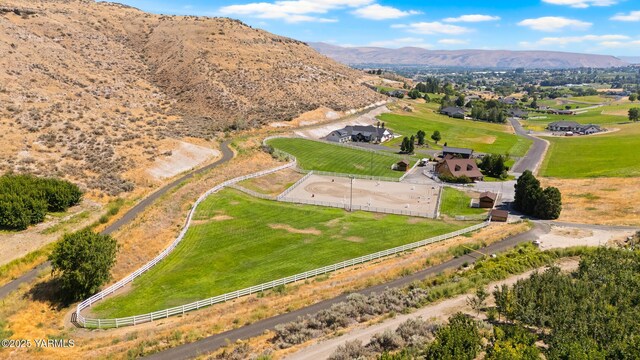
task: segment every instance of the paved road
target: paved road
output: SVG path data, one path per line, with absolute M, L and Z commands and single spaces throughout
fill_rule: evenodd
M 231 160 L 234 156 L 233 152 L 229 147 L 230 140 L 221 143 L 222 157 L 213 163 L 199 169 L 186 174 L 159 189 L 145 198 L 128 211 L 120 218 L 102 231 L 101 234 L 111 234 L 130 222 L 151 205 L 157 199 L 184 181 L 189 179 L 198 174 L 202 173 Z M 24 283 L 29 283 L 35 279 L 41 271 L 49 268 L 50 263 L 48 261 L 37 266 L 20 277 L 1 287 L 0 288 L 0 299 L 5 297 Z
M 296 320 L 300 316 L 316 313 L 321 310 L 330 308 L 334 304 L 345 301 L 348 294 L 344 294 L 337 297 L 323 301 L 295 311 L 279 315 L 256 322 L 252 324 L 211 336 L 192 343 L 182 345 L 145 357 L 154 360 L 170 360 L 189 359 L 215 351 L 231 342 L 232 343 L 240 339 L 246 339 L 261 335 L 264 331 L 272 329 L 277 325 Z M 472 263 L 482 256 L 476 253 L 472 253 L 423 270 L 407 276 L 389 282 L 364 289 L 356 292 L 366 295 L 375 292 L 380 292 L 388 288 L 402 287 L 410 284 L 411 282 L 435 275 L 446 270 L 458 268 L 465 263 Z M 483 248 L 477 251 L 487 254 L 502 252 L 524 242 L 531 241 L 541 235 L 549 232 L 549 225 L 542 223 L 535 223 L 534 228 L 527 232 L 512 236 Z
M 533 144 L 528 151 L 525 156 L 516 162 L 512 168 L 511 172 L 519 174 L 524 172 L 526 170 L 530 170 L 535 173 L 535 172 L 542 161 L 548 145 L 546 141 L 531 135 L 525 130 L 517 119 L 513 118 L 509 118 L 509 120 L 515 130 L 517 135 L 533 140 Z

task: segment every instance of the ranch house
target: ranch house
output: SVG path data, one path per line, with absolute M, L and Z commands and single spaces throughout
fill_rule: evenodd
M 469 178 L 473 181 L 479 181 L 483 179 L 483 175 L 479 169 L 476 163 L 473 159 L 455 158 L 446 157 L 436 165 L 435 169 L 439 176 L 443 176 L 459 178 L 460 177 L 465 176 Z
M 358 142 L 366 142 L 377 143 L 389 140 L 393 138 L 393 132 L 390 130 L 383 127 L 377 127 L 372 125 L 364 126 L 354 125 L 356 126 L 347 126 L 342 129 L 332 131 L 326 138 L 329 141 L 342 143 L 351 141 Z
M 598 125 L 593 124 L 589 124 L 583 125 L 573 121 L 558 121 L 551 123 L 547 126 L 548 130 L 552 131 L 563 132 L 571 132 L 581 134 L 591 134 L 603 131 Z
M 440 112 L 440 113 L 448 116 L 454 118 L 464 119 L 465 115 L 465 111 L 463 108 L 457 107 L 444 107 Z

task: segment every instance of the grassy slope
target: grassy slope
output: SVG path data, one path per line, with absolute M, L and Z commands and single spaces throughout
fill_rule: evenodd
M 445 141 L 450 146 L 472 148 L 477 151 L 503 154 L 507 152 L 515 156 L 523 156 L 531 144 L 530 140 L 522 139 L 511 133 L 511 129 L 508 125 L 495 124 L 466 120 L 454 119 L 435 113 L 433 109 L 428 106 L 415 104 L 415 110 L 410 116 L 395 114 L 384 114 L 378 117 L 385 122 L 386 126 L 400 134 L 409 136 L 421 129 L 427 133 L 426 140 L 432 148 L 439 148 Z M 442 139 L 437 146 L 429 137 L 435 130 L 441 131 Z M 390 147 L 397 148 L 402 139 L 398 138 L 387 143 Z
M 195 220 L 204 220 L 223 214 L 233 219 L 219 221 L 211 220 L 193 226 L 183 241 L 170 256 L 135 281 L 131 292 L 110 299 L 96 306 L 93 311 L 102 316 L 125 316 L 157 310 L 186 303 L 254 285 L 396 246 L 420 240 L 459 229 L 470 224 L 457 222 L 447 222 L 425 219 L 410 223 L 409 217 L 358 212 L 349 213 L 339 209 L 281 203 L 256 199 L 231 189 L 226 189 L 208 198 L 197 211 Z M 286 224 L 297 229 L 317 229 L 318 234 L 297 234 L 281 229 L 272 229 L 269 224 Z
M 471 197 L 461 191 L 448 187 L 444 187 L 443 191 L 441 206 L 441 213 L 448 216 L 453 217 L 460 215 L 476 215 L 486 213 L 488 210 L 477 208 L 471 208 L 470 205 Z
M 600 135 L 580 137 L 547 137 L 551 145 L 540 170 L 541 175 L 549 177 L 570 178 L 603 177 L 627 177 L 640 176 L 640 136 L 640 125 L 636 124 L 620 125 L 620 131 Z
M 391 177 L 400 177 L 404 173 L 392 170 L 390 166 L 400 160 L 399 157 L 343 147 L 335 145 L 297 138 L 276 138 L 267 142 L 274 147 L 296 156 L 301 167 L 305 169 L 352 174 L 369 175 Z M 412 160 L 410 166 L 414 166 Z

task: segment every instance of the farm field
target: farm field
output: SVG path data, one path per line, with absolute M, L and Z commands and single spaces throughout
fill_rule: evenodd
M 350 174 L 366 175 L 399 178 L 405 173 L 391 170 L 392 165 L 403 158 L 392 154 L 373 153 L 368 151 L 355 149 L 314 141 L 298 138 L 277 138 L 268 141 L 269 145 L 293 155 L 297 158 L 300 167 L 307 170 L 314 170 Z M 412 157 L 406 157 L 410 162 L 410 166 L 413 166 L 415 159 Z
M 620 131 L 593 136 L 573 137 L 545 137 L 550 143 L 549 151 L 539 171 L 542 176 L 564 178 L 617 177 L 631 177 L 640 176 L 640 151 L 636 150 L 640 148 L 640 126 L 636 124 L 628 124 L 626 125 L 619 125 Z
M 498 124 L 468 120 L 455 119 L 436 113 L 437 109 L 433 110 L 423 104 L 414 104 L 415 111 L 411 115 L 393 114 L 383 114 L 379 116 L 380 120 L 385 122 L 387 127 L 400 134 L 409 136 L 421 130 L 427 132 L 426 141 L 430 147 L 438 149 L 447 141 L 448 146 L 473 148 L 476 152 L 481 152 L 503 154 L 508 153 L 514 156 L 523 156 L 531 144 L 530 140 L 517 137 L 508 125 Z M 429 136 L 436 130 L 440 131 L 443 139 L 436 145 Z M 401 142 L 401 137 L 385 143 L 388 147 L 397 148 Z
M 443 191 L 441 205 L 441 214 L 449 216 L 448 217 L 478 215 L 487 213 L 487 209 L 475 208 L 470 207 L 471 198 L 467 193 L 450 187 L 444 186 Z
M 166 259 L 134 281 L 131 289 L 126 293 L 106 300 L 92 309 L 97 316 L 119 317 L 149 312 L 183 304 L 310 270 L 360 256 L 457 230 L 473 224 L 466 222 L 442 221 L 394 215 L 386 215 L 364 212 L 349 212 L 339 209 L 291 204 L 257 199 L 231 189 L 225 189 L 205 200 L 197 210 L 193 224 L 182 243 Z

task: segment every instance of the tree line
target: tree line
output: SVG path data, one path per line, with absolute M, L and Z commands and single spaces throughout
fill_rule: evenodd
M 82 197 L 82 192 L 78 186 L 67 181 L 53 178 L 41 178 L 30 175 L 2 175 L 0 179 L 0 227 L 15 230 L 24 230 L 30 225 L 44 221 L 47 212 L 55 212 L 66 211 L 69 207 L 79 203 Z

